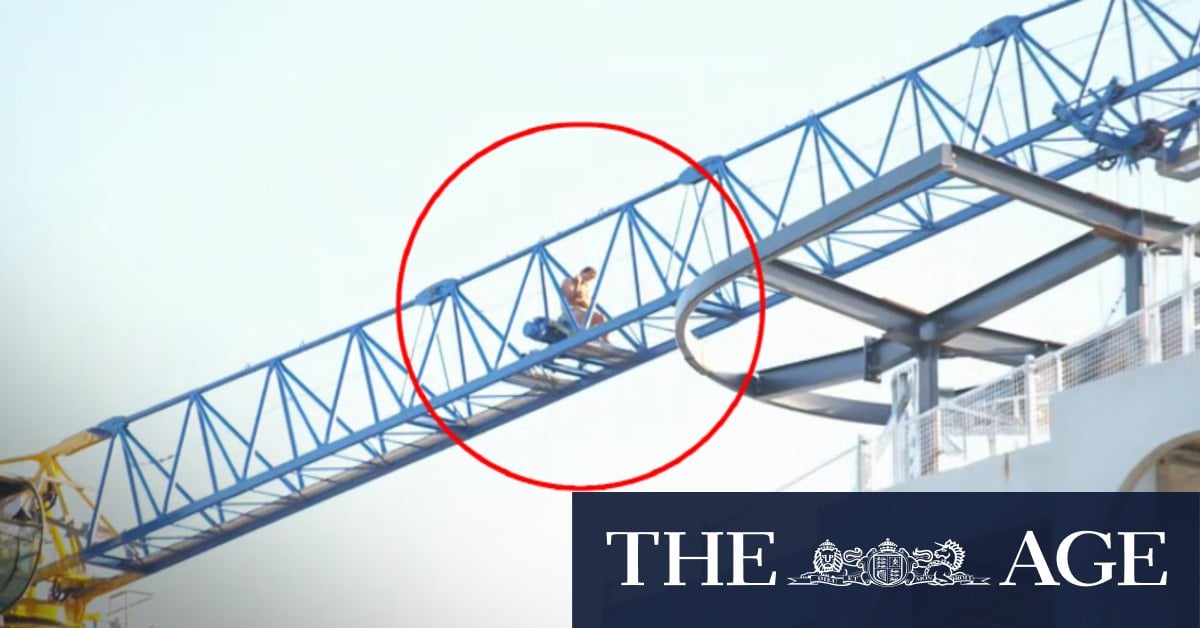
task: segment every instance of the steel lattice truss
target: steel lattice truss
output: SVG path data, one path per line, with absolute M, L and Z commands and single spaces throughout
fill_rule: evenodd
M 91 579 L 75 585 L 60 580 L 58 594 L 87 599 L 113 583 L 156 571 L 451 445 L 416 397 L 400 359 L 393 311 L 387 311 L 143 411 L 107 420 L 38 455 L 13 463 L 30 465 L 24 475 L 57 480 L 56 524 L 66 537 L 39 574 L 48 583 L 85 564 Z M 1200 36 L 1200 3 L 1181 0 L 1064 1 L 1028 16 L 1001 18 L 972 36 L 966 43 L 733 152 L 701 161 L 737 201 L 756 238 L 765 237 L 938 144 L 955 143 L 1055 180 L 1091 167 L 1112 168 L 1151 157 L 1169 162 L 1178 156 L 1200 118 L 1197 41 Z M 401 307 L 410 352 L 425 393 L 459 435 L 467 439 L 674 350 L 672 308 L 682 288 L 710 266 L 747 246 L 739 228 L 703 175 L 689 169 L 677 178 L 476 272 L 431 286 Z M 836 278 L 999 206 L 1010 199 L 961 181 L 939 176 L 900 202 L 882 208 L 807 245 L 789 261 L 825 277 Z M 520 334 L 525 320 L 562 313 L 558 282 L 597 259 L 601 270 L 595 294 L 610 322 L 547 346 Z M 756 287 L 746 279 L 713 294 L 700 307 L 698 335 L 709 335 L 757 312 Z M 608 332 L 618 350 L 598 350 L 588 343 Z M 788 297 L 770 292 L 769 306 Z

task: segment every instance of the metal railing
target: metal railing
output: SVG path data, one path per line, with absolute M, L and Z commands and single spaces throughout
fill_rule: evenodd
M 892 422 L 876 440 L 869 454 L 861 459 L 861 474 L 868 478 L 866 488 L 876 490 L 1049 440 L 1051 435 L 1050 396 L 1058 392 L 1195 351 L 1197 330 L 1200 324 L 1200 275 L 1195 256 L 1200 222 L 1173 237 L 1142 249 L 1146 275 L 1143 302 L 1149 302 L 1158 294 L 1175 294 L 1143 309 L 1085 339 L 1043 356 L 1027 359 L 1025 365 L 957 397 L 943 401 L 933 410 Z M 1177 272 L 1162 273 L 1163 266 L 1178 266 Z

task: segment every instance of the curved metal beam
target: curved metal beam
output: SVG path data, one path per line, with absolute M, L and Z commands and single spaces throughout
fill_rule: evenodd
M 1168 217 L 1138 210 L 1078 190 L 960 147 L 946 144 L 929 151 L 853 191 L 758 243 L 766 285 L 884 331 L 883 337 L 862 347 L 758 371 L 748 393 L 753 398 L 799 411 L 852 421 L 876 422 L 879 409 L 855 405 L 863 402 L 814 394 L 813 390 L 862 378 L 866 379 L 915 357 L 934 363 L 941 357 L 967 356 L 1013 365 L 1059 345 L 980 327 L 981 323 L 1121 253 L 1130 243 L 1186 227 Z M 901 200 L 922 182 L 934 177 L 961 178 L 1091 227 L 1092 231 L 1016 269 L 929 314 L 852 288 L 781 258 L 783 254 L 803 246 L 887 204 Z M 743 376 L 715 371 L 705 364 L 696 336 L 687 330 L 687 321 L 703 300 L 740 277 L 753 276 L 755 268 L 749 250 L 740 251 L 699 276 L 676 300 L 676 340 L 686 360 L 695 370 L 735 390 Z
M 791 410 L 828 418 L 874 425 L 885 425 L 891 414 L 891 405 L 807 392 L 795 392 L 786 396 L 764 399 L 767 403 Z
M 766 263 L 793 249 L 830 233 L 837 228 L 868 214 L 876 208 L 896 199 L 920 183 L 945 171 L 951 153 L 949 145 L 942 145 L 925 153 L 864 185 L 762 240 L 758 245 L 759 257 Z M 744 249 L 713 266 L 681 291 L 676 301 L 676 342 L 685 360 L 701 373 L 723 384 L 731 377 L 740 382 L 742 375 L 719 373 L 705 366 L 701 350 L 695 342 L 696 338 L 686 328 L 686 323 L 704 300 L 730 282 L 754 270 L 754 261 L 749 249 Z

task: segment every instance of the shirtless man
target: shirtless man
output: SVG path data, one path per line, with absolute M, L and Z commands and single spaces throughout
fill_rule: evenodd
M 590 324 L 586 325 L 584 319 L 587 315 L 587 310 L 591 305 L 593 284 L 597 276 L 597 272 L 593 267 L 587 266 L 578 275 L 565 279 L 560 287 L 563 297 L 569 306 L 579 328 L 584 329 L 604 323 L 608 319 L 596 309 L 591 315 Z M 606 333 L 600 340 L 607 343 L 608 339 Z

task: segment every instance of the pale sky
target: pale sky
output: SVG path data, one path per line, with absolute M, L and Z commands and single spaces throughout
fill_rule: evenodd
M 858 2 L 474 2 L 410 3 L 362 2 L 9 2 L 0 7 L 0 289 L 0 346 L 4 347 L 0 458 L 35 451 L 113 415 L 128 414 L 390 307 L 401 248 L 420 207 L 452 168 L 494 139 L 533 124 L 570 118 L 612 121 L 652 132 L 697 157 L 730 151 L 958 44 L 1000 13 L 999 5 L 931 0 Z M 155 595 L 135 626 L 562 626 L 570 623 L 570 496 L 510 482 L 453 448 L 136 584 Z M 428 220 L 410 264 L 413 287 L 466 273 L 678 175 L 683 164 L 647 144 L 583 132 L 531 141 L 472 172 Z M 614 480 L 661 464 L 695 441 L 729 402 L 731 393 L 699 377 L 674 354 L 471 441 L 495 460 L 546 479 Z M 793 414 L 746 400 L 711 444 L 679 467 L 635 490 L 773 490 L 876 430 Z M 1079 228 L 1014 205 L 851 278 L 916 307 L 937 305 L 1068 240 Z M 993 322 L 1002 329 L 1067 340 L 1084 335 L 1107 319 L 1121 290 L 1111 264 Z M 763 365 L 783 362 L 801 341 L 807 351 L 838 350 L 861 341 L 863 330 L 791 304 L 770 310 Z M 1070 184 L 1192 222 L 1200 219 L 1196 191 L 1152 176 L 1086 172 Z M 797 488 L 850 489 L 850 469 L 843 464 Z M 723 335 L 734 354 L 752 337 L 752 322 Z M 1046 3 L 1013 0 L 1002 11 L 1025 14 Z

